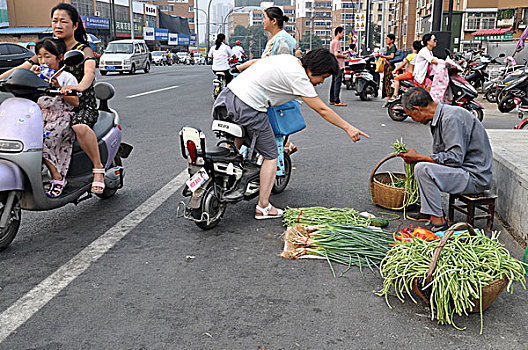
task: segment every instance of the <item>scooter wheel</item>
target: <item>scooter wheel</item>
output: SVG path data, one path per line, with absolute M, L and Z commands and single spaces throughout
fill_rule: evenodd
M 272 188 L 272 192 L 273 194 L 277 194 L 283 192 L 287 186 L 290 180 L 291 175 L 292 163 L 289 154 L 285 153 L 284 154 L 284 173 L 286 173 L 282 176 L 277 176 L 275 180 L 274 184 Z
M 369 100 L 367 92 L 365 90 L 359 93 L 359 98 L 360 96 L 361 101 L 367 101 Z
M 351 90 L 352 88 L 352 84 L 350 83 L 346 83 L 346 90 Z
M 203 230 L 209 230 L 217 226 L 221 221 L 226 208 L 226 204 L 221 203 L 218 199 L 215 194 L 214 187 L 210 185 L 203 196 L 201 210 L 202 208 L 202 213 L 206 213 L 213 220 L 209 222 L 195 222 L 196 225 Z
M 508 94 L 502 98 L 499 103 L 498 106 L 499 111 L 503 113 L 507 113 L 513 111 L 515 108 L 514 98 L 513 94 Z
M 484 117 L 484 113 L 482 109 L 472 109 L 470 110 L 469 110 L 478 120 L 482 122 Z
M 497 103 L 498 95 L 500 91 L 498 88 L 490 88 L 485 94 L 485 96 L 484 96 L 488 102 L 493 103 Z
M 408 116 L 403 110 L 400 100 L 397 100 L 390 102 L 387 107 L 387 110 L 390 118 L 396 121 L 401 121 L 405 120 Z
M 10 214 L 8 218 L 8 224 L 6 228 L 0 229 L 0 251 L 1 251 L 7 248 L 13 240 L 18 232 L 20 224 L 21 218 L 21 208 L 20 203 L 17 197 L 15 195 L 13 206 Z M 2 204 L 2 208 L 0 211 L 0 215 L 2 215 L 4 210 L 7 199 L 7 192 L 2 192 L 4 193 L 0 193 L 0 203 Z

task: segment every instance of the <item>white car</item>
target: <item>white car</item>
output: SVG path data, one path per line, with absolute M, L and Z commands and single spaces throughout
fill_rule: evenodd
M 109 43 L 100 59 L 99 65 L 100 73 L 105 76 L 108 72 L 128 72 L 134 75 L 137 69 L 142 70 L 146 73 L 148 73 L 150 69 L 150 53 L 147 46 L 143 40 L 117 40 Z
M 194 60 L 196 65 L 204 65 L 206 64 L 205 57 L 203 55 L 195 54 L 194 56 Z
M 167 59 L 166 52 L 164 51 L 154 51 L 150 54 L 152 54 L 152 63 L 156 65 L 166 65 L 167 63 Z
M 187 52 L 177 52 L 176 55 L 178 57 L 179 61 L 179 63 L 182 63 L 188 65 L 191 63 L 191 58 L 189 53 Z

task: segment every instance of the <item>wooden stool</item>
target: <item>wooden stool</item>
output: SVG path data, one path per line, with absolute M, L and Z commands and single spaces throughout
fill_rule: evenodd
M 454 214 L 455 209 L 463 214 L 467 215 L 467 223 L 473 226 L 475 220 L 483 219 L 487 219 L 487 228 L 490 232 L 493 227 L 495 201 L 498 196 L 487 193 L 482 193 L 480 194 L 450 194 L 449 198 L 448 219 L 449 226 L 453 224 Z M 487 214 L 475 216 L 475 212 L 477 208 Z M 457 201 L 464 203 L 465 204 L 458 204 Z

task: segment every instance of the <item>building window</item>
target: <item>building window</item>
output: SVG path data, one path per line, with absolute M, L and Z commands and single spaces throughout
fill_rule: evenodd
M 314 21 L 314 25 L 317 27 L 322 27 L 331 26 L 331 21 Z
M 190 17 L 189 19 L 188 17 L 188 21 L 190 24 L 194 24 L 195 20 L 194 17 Z
M 345 2 L 343 3 L 342 4 L 342 8 L 345 9 L 351 9 L 355 8 L 355 7 L 354 3 L 350 2 Z
M 188 12 L 192 13 L 193 11 L 194 13 L 194 7 L 193 6 L 189 6 L 188 8 Z
M 253 25 L 261 25 L 262 23 L 262 21 L 255 21 L 254 20 Z
M 305 23 L 306 24 L 304 25 L 309 27 L 311 24 L 311 22 L 310 21 L 306 21 Z
M 378 14 L 378 21 L 382 21 L 382 14 Z
M 352 20 L 354 20 L 354 14 L 352 13 L 341 13 L 341 21 Z
M 496 13 L 489 13 L 473 12 L 471 13 L 467 13 L 465 31 L 471 31 L 483 29 L 490 29 L 495 28 L 496 24 Z
M 94 11 L 93 0 L 71 0 L 71 5 L 73 5 L 78 11 L 81 16 L 92 16 L 94 15 Z
M 383 4 L 379 3 L 381 4 L 378 4 L 378 11 L 382 11 L 383 9 Z
M 308 30 L 306 30 L 304 35 L 309 36 L 310 35 L 310 31 Z

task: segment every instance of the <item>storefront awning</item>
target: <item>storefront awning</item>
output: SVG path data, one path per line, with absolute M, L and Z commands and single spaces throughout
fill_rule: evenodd
M 31 34 L 52 34 L 52 28 L 50 27 L 7 27 L 9 28 L 4 28 L 0 29 L 0 35 L 10 35 Z
M 470 34 L 474 36 L 493 35 L 501 35 L 506 33 L 513 30 L 511 29 L 513 28 L 496 28 L 494 29 L 488 29 L 476 31 Z

